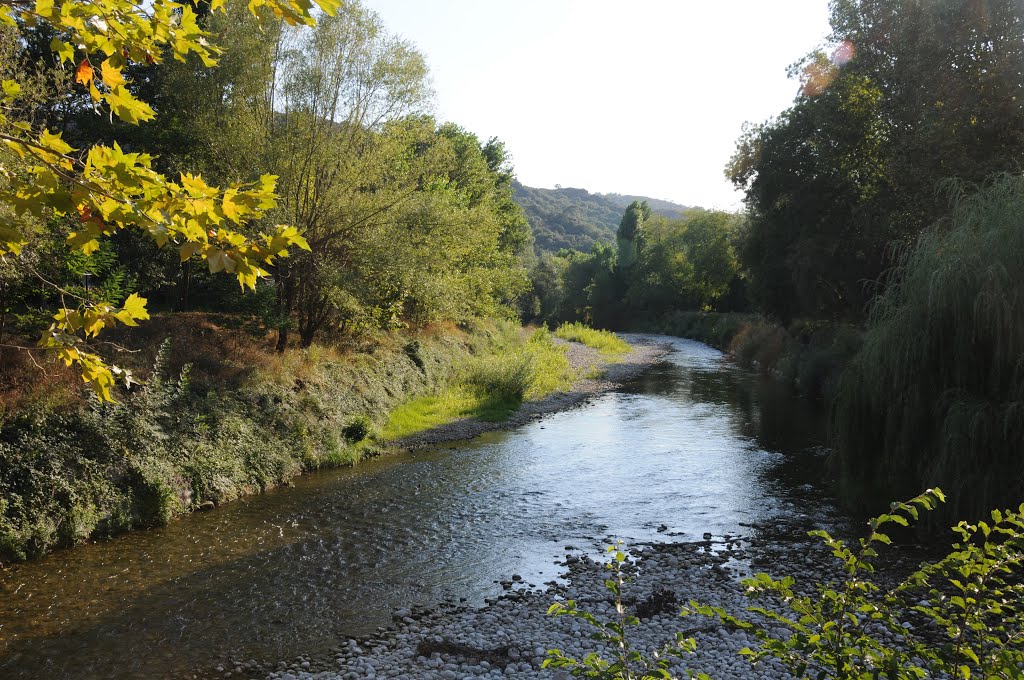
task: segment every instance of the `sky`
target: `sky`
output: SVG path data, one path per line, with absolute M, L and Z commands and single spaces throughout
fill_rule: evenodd
M 826 0 L 517 0 L 363 0 L 380 15 L 389 31 L 414 43 L 427 58 L 436 95 L 435 114 L 475 133 L 483 140 L 498 136 L 510 151 L 519 181 L 531 187 L 582 187 L 593 192 L 643 195 L 706 208 L 737 209 L 742 198 L 722 174 L 745 121 L 761 122 L 790 106 L 799 85 L 787 77 L 787 67 L 823 43 L 829 31 Z

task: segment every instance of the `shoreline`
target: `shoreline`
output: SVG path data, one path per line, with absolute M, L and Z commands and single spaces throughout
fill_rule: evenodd
M 609 657 L 610 648 L 589 638 L 594 629 L 580 618 L 551 616 L 547 610 L 554 602 L 577 601 L 582 609 L 605 621 L 615 620 L 614 600 L 603 582 L 608 576 L 606 565 L 573 548 L 559 562 L 564 583 L 551 582 L 538 587 L 513 577 L 501 583 L 504 592 L 478 608 L 445 601 L 433 607 L 414 606 L 393 612 L 392 623 L 367 636 L 341 638 L 330 653 L 297 656 L 294 660 L 263 664 L 225 663 L 222 669 L 268 680 L 341 680 L 386 677 L 435 680 L 514 677 L 568 680 L 569 672 L 543 667 L 549 649 L 559 649 L 577 660 L 594 651 Z M 631 579 L 623 586 L 623 602 L 641 621 L 629 630 L 630 645 L 650 657 L 679 632 L 697 640 L 697 654 L 671 659 L 672 677 L 686 677 L 686 669 L 710 673 L 713 678 L 793 680 L 780 662 L 769 659 L 754 667 L 739 655 L 739 649 L 756 645 L 755 637 L 740 630 L 731 630 L 716 619 L 699 616 L 679 617 L 680 608 L 692 599 L 742 615 L 751 604 L 739 580 L 767 567 L 778 576 L 787 573 L 798 576 L 802 588 L 840 573 L 829 550 L 794 524 L 779 534 L 775 532 L 748 537 L 716 536 L 699 541 L 639 543 L 626 547 L 630 558 L 625 570 Z
M 555 340 L 569 347 L 568 356 L 570 364 L 582 374 L 569 391 L 557 392 L 541 399 L 523 402 L 517 410 L 501 421 L 485 421 L 474 418 L 463 418 L 396 440 L 381 444 L 381 450 L 386 453 L 418 450 L 440 444 L 469 440 L 487 432 L 513 429 L 546 415 L 571 409 L 596 396 L 615 389 L 658 363 L 670 350 L 669 344 L 652 340 L 632 338 L 629 342 L 633 349 L 619 360 L 605 361 L 598 351 L 580 343 Z M 600 372 L 596 377 L 587 377 L 587 373 Z

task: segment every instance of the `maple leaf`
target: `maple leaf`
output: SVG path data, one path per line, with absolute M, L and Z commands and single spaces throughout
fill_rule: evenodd
M 86 56 L 82 61 L 77 68 L 75 78 L 76 82 L 82 85 L 91 85 L 95 75 L 94 70 L 88 58 Z

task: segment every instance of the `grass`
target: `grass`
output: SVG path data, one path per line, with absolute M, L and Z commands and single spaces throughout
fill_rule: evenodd
M 539 399 L 555 392 L 568 390 L 579 376 L 572 368 L 567 357 L 567 348 L 554 343 L 552 334 L 545 326 L 534 331 L 527 343 L 527 352 L 531 355 L 534 368 L 532 383 L 526 393 L 526 399 Z
M 452 386 L 441 390 L 439 394 L 423 396 L 409 401 L 392 410 L 389 417 L 378 437 L 383 441 L 394 441 L 422 431 L 434 428 L 472 414 L 479 401 L 475 395 L 460 386 Z
M 605 359 L 614 361 L 619 359 L 631 350 L 631 346 L 610 331 L 592 329 L 578 322 L 562 324 L 555 332 L 555 336 L 562 339 L 581 343 L 587 346 L 598 350 Z
M 542 328 L 535 331 L 529 339 L 511 347 L 506 346 L 496 353 L 467 361 L 450 382 L 432 394 L 413 399 L 392 410 L 378 437 L 384 442 L 393 441 L 467 417 L 471 417 L 490 422 L 500 422 L 506 419 L 526 400 L 541 399 L 555 392 L 569 389 L 578 376 L 569 363 L 565 348 L 554 343 L 549 330 Z

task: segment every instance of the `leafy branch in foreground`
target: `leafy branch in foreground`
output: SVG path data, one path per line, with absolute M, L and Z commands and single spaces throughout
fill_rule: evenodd
M 614 596 L 616 616 L 612 621 L 603 621 L 591 613 L 580 609 L 574 600 L 552 604 L 547 613 L 555 617 L 571 616 L 585 621 L 596 629 L 590 638 L 605 644 L 613 653 L 609 659 L 594 651 L 581 660 L 568 657 L 560 650 L 550 650 L 542 667 L 567 668 L 575 677 L 596 678 L 602 680 L 654 680 L 659 678 L 671 680 L 674 676 L 669 671 L 671 656 L 681 657 L 685 654 L 693 654 L 697 648 L 694 638 L 684 638 L 683 633 L 677 633 L 675 640 L 666 644 L 660 653 L 655 653 L 653 658 L 648 658 L 631 646 L 627 630 L 640 624 L 636 616 L 627 614 L 622 598 L 622 588 L 629 580 L 624 568 L 630 562 L 621 541 L 614 545 L 608 546 L 607 551 L 612 554 L 606 566 L 612 576 L 604 581 L 605 588 Z M 688 677 L 709 680 L 709 676 L 688 671 Z
M 932 510 L 945 498 L 939 489 L 931 489 L 905 503 L 893 503 L 890 513 L 869 520 L 870 535 L 860 540 L 856 551 L 824 531 L 809 532 L 827 546 L 840 563 L 844 579 L 837 584 L 818 584 L 813 596 L 797 590 L 793 577 L 776 579 L 762 573 L 744 581 L 749 597 L 772 595 L 782 607 L 755 606 L 748 609 L 770 623 L 770 627 L 731 615 L 722 608 L 693 603 L 683 613 L 717 617 L 725 623 L 755 635 L 760 643 L 756 650 L 745 648 L 740 652 L 753 663 L 774 656 L 797 677 L 852 679 L 870 678 L 913 679 L 939 674 L 949 677 L 1024 678 L 1024 584 L 1020 581 L 1024 559 L 1024 505 L 1012 512 L 992 511 L 991 522 L 961 523 L 953 528 L 960 540 L 945 558 L 922 566 L 891 590 L 884 591 L 870 579 L 879 546 L 892 543 L 888 534 L 881 531 L 889 525 L 907 526 L 918 519 L 920 510 Z M 781 627 L 791 632 L 787 638 L 771 632 Z
M 143 230 L 160 246 L 175 243 L 183 261 L 197 254 L 206 260 L 212 272 L 225 271 L 235 275 L 243 287 L 253 288 L 266 267 L 294 247 L 309 248 L 295 227 L 279 225 L 266 234 L 252 238 L 245 233 L 276 204 L 275 177 L 267 174 L 253 184 L 235 184 L 223 189 L 208 186 L 200 177 L 183 173 L 177 183 L 154 171 L 150 155 L 124 152 L 119 146 L 96 145 L 80 156 L 58 133 L 34 128 L 19 110 L 22 86 L 16 79 L 4 79 L 0 84 L 0 199 L 8 209 L 0 212 L 0 257 L 16 259 L 28 242 L 25 226 L 50 214 L 75 220 L 80 224 L 67 240 L 68 248 L 88 254 L 99 248 L 99 239 L 129 228 Z M 130 64 L 155 64 L 168 54 L 181 61 L 193 53 L 211 67 L 220 53 L 198 21 L 194 2 L 103 0 L 78 2 L 46 0 L 0 0 L 0 25 L 18 31 L 48 24 L 56 33 L 49 46 L 61 63 L 74 66 L 75 82 L 87 90 L 94 107 L 106 106 L 111 116 L 132 124 L 154 119 L 153 109 L 134 95 L 124 74 Z M 75 309 L 62 307 L 38 344 L 81 372 L 84 380 L 102 400 L 109 400 L 116 375 L 131 383 L 130 373 L 105 364 L 99 355 L 85 350 L 82 345 L 106 326 L 119 322 L 129 325 L 148 318 L 144 298 L 133 296 L 123 307 L 81 300 Z M 305 0 L 249 0 L 248 9 L 258 16 L 296 24 L 313 24 L 312 3 Z M 338 0 L 315 0 L 321 9 L 332 14 L 339 6 Z M 210 11 L 224 11 L 224 0 L 212 0 Z

